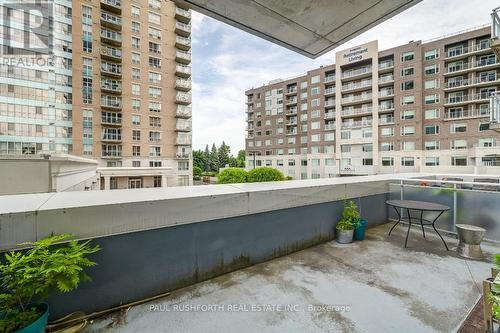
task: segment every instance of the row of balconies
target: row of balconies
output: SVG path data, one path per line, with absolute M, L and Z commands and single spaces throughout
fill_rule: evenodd
M 453 74 L 464 71 L 472 70 L 478 68 L 482 68 L 490 66 L 496 66 L 500 65 L 500 62 L 497 61 L 496 58 L 490 58 L 487 60 L 481 60 L 473 62 L 455 64 L 453 65 L 449 65 L 446 69 L 446 73 L 444 74 Z
M 445 105 L 448 104 L 459 104 L 475 102 L 487 102 L 489 101 L 490 93 L 476 93 L 478 94 L 463 95 L 453 96 L 449 96 L 445 101 Z
M 487 84 L 491 84 L 491 83 L 496 81 L 500 81 L 500 79 L 498 79 L 496 75 L 489 75 L 485 77 L 476 77 L 472 79 L 465 79 L 449 81 L 445 83 L 445 89 L 455 89 L 464 87 L 464 88 L 478 85 Z
M 464 55 L 464 56 L 483 51 L 486 51 L 490 49 L 491 45 L 490 41 L 487 42 L 472 46 L 474 47 L 465 46 L 458 48 L 449 49 L 446 53 L 446 59 L 451 58 L 455 58 Z
M 490 115 L 490 110 L 489 108 L 487 109 L 475 109 L 467 110 L 469 109 L 461 110 L 451 110 L 449 109 L 445 110 L 444 117 L 445 120 L 452 120 L 465 119 L 483 117 L 489 117 Z

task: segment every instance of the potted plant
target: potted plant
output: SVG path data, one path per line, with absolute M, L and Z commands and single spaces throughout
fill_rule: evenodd
M 57 244 L 71 237 L 69 233 L 45 238 L 35 242 L 20 244 L 30 247 L 27 251 L 14 251 L 5 254 L 3 260 L 0 264 L 0 281 L 1 285 L 0 302 L 0 332 L 35 333 L 44 333 L 48 318 L 48 306 L 45 302 L 51 292 L 55 291 L 66 293 L 76 288 L 80 282 L 90 280 L 89 276 L 84 272 L 84 268 L 96 265 L 97 264 L 86 257 L 100 250 L 99 246 L 91 247 L 89 241 L 83 242 L 72 241 L 62 244 Z
M 336 224 L 337 236 L 337 242 L 344 244 L 352 243 L 353 239 L 354 229 L 358 226 L 360 217 L 356 204 L 352 200 L 344 202 L 344 207 L 340 221 Z

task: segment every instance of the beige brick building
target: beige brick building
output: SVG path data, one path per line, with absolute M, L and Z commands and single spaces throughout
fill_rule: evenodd
M 54 59 L 55 66 L 8 65 L 4 63 L 0 67 L 0 155 L 70 154 L 98 160 L 100 166 L 100 187 L 104 189 L 187 185 L 192 183 L 191 130 L 191 11 L 177 6 L 173 1 L 153 0 L 91 0 L 81 1 L 55 0 L 51 9 L 53 41 L 49 53 Z M 1 14 L 10 19 L 2 21 L 10 39 L 0 41 L 2 56 L 13 58 L 40 58 L 39 54 L 25 47 L 19 37 L 24 34 L 14 22 L 23 21 L 23 13 L 9 7 L 9 3 L 0 5 Z
M 399 172 L 499 173 L 500 169 L 500 135 L 489 128 L 489 95 L 500 88 L 500 63 L 490 47 L 490 29 L 485 27 L 452 35 L 426 42 L 417 41 L 385 50 L 379 50 L 377 41 L 337 52 L 335 56 L 335 64 L 309 71 L 306 75 L 288 80 L 275 80 L 264 86 L 247 91 L 247 167 L 272 166 L 281 169 L 286 175 L 298 179 Z

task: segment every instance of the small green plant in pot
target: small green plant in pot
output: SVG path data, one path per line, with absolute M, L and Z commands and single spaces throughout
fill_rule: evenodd
M 51 292 L 65 293 L 75 289 L 81 281 L 90 281 L 90 277 L 83 271 L 87 268 L 97 264 L 86 257 L 100 250 L 99 246 L 92 247 L 88 241 L 84 242 L 70 241 L 63 244 L 57 244 L 70 238 L 69 233 L 45 238 L 35 242 L 20 244 L 30 247 L 27 251 L 14 251 L 6 253 L 0 265 L 0 281 L 1 285 L 0 302 L 0 332 L 37 333 L 45 332 L 48 316 L 48 306 L 45 302 Z
M 344 209 L 340 221 L 336 224 L 337 238 L 337 242 L 344 244 L 351 243 L 353 240 L 354 229 L 359 225 L 360 216 L 356 204 L 352 200 L 344 202 Z

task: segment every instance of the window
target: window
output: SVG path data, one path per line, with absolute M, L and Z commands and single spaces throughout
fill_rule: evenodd
M 411 90 L 414 89 L 414 81 L 412 80 L 408 81 L 406 81 L 401 83 L 401 91 Z
M 161 0 L 149 0 L 148 2 L 149 8 L 156 10 L 160 10 L 161 8 Z
M 415 149 L 415 142 L 411 141 L 405 141 L 401 143 L 401 150 L 406 151 L 414 151 Z
M 152 57 L 149 57 L 149 66 L 156 68 L 161 68 L 161 59 Z
M 454 166 L 467 166 L 467 157 L 461 156 L 454 156 L 452 157 L 451 158 L 451 165 Z
M 415 74 L 415 70 L 413 66 L 409 66 L 411 67 L 404 67 L 401 71 L 401 76 L 408 76 L 413 75 Z
M 424 84 L 424 88 L 427 89 L 434 89 L 439 88 L 439 80 L 435 79 L 433 80 L 426 80 Z
M 432 75 L 438 73 L 439 73 L 439 66 L 437 64 L 433 64 L 425 67 L 424 70 L 425 75 Z
M 335 159 L 333 158 L 325 158 L 325 161 L 324 159 L 325 166 L 335 166 Z
M 437 59 L 439 56 L 439 51 L 438 49 L 435 49 L 427 51 L 424 54 L 424 59 L 426 60 L 430 60 Z
M 402 157 L 401 160 L 401 165 L 404 166 L 414 166 L 415 164 L 414 157 Z
M 140 100 L 136 99 L 132 99 L 131 104 L 132 102 L 132 109 L 137 110 L 141 109 L 140 108 Z
M 311 122 L 311 129 L 314 130 L 320 129 L 320 122 L 316 122 L 318 121 L 314 122 Z
M 392 157 L 382 157 L 382 166 L 393 166 L 394 164 L 394 158 Z
M 410 52 L 405 52 L 401 54 L 401 62 L 404 62 L 414 60 L 415 54 L 413 51 L 408 51 Z
M 149 87 L 149 97 L 154 98 L 160 98 L 162 93 L 162 89 L 158 87 Z
M 136 84 L 132 84 L 132 95 L 139 96 L 140 94 L 140 85 Z
M 135 80 L 140 80 L 140 69 L 136 68 L 132 68 L 132 79 Z
M 320 82 L 320 75 L 316 75 L 312 77 L 311 78 L 311 84 L 315 84 Z
M 479 131 L 486 131 L 490 129 L 490 124 L 488 123 L 480 123 L 479 126 Z
M 318 98 L 314 99 L 312 99 L 311 102 L 311 107 L 316 107 L 320 105 L 320 99 Z
M 319 134 L 314 134 L 312 135 L 311 136 L 311 142 L 317 142 L 321 141 L 321 135 Z
M 379 150 L 384 151 L 393 151 L 394 149 L 394 147 L 392 142 L 382 142 L 381 145 L 381 149 Z
M 439 157 L 426 157 L 425 160 L 425 165 L 428 166 L 439 166 Z
M 189 162 L 187 161 L 179 161 L 178 164 L 178 171 L 188 171 L 189 169 Z
M 160 40 L 161 38 L 161 30 L 152 27 L 148 27 L 148 33 L 149 37 L 153 39 L 157 39 Z
M 135 21 L 132 21 L 131 29 L 133 33 L 139 33 L 140 31 L 140 23 Z
M 438 134 L 439 134 L 439 125 L 428 125 L 426 126 L 425 127 L 425 134 L 429 135 Z
M 467 141 L 462 139 L 458 139 L 456 140 L 452 140 L 451 147 L 453 149 L 466 149 L 467 147 Z
M 132 64 L 136 65 L 140 64 L 140 54 L 138 53 L 132 53 Z
M 302 88 L 300 89 L 304 89 L 307 88 L 308 84 L 307 81 L 303 81 L 305 82 L 301 82 L 300 87 Z
M 153 142 L 157 142 L 161 140 L 161 132 L 157 132 L 151 131 L 149 133 L 149 141 Z
M 149 72 L 149 81 L 153 83 L 160 83 L 161 81 L 161 73 L 153 72 Z
M 148 22 L 151 23 L 160 25 L 161 23 L 161 16 L 157 14 L 150 12 L 148 12 Z
M 132 115 L 132 124 L 135 125 L 140 125 L 141 121 L 141 116 L 139 115 Z
M 289 159 L 288 162 L 288 166 L 295 166 L 295 160 L 293 159 Z
M 149 111 L 152 112 L 157 112 L 155 113 L 161 112 L 161 108 L 162 104 L 159 102 L 149 102 Z
M 438 141 L 426 141 L 424 144 L 425 150 L 439 150 L 440 146 L 440 142 Z
M 151 127 L 161 127 L 161 118 L 159 117 L 149 117 L 149 122 Z
M 141 161 L 132 161 L 132 167 L 140 167 L 141 165 Z
M 311 95 L 316 95 L 320 93 L 320 88 L 318 87 L 314 87 L 312 88 L 311 89 Z
M 414 135 L 415 133 L 415 126 L 403 126 L 401 129 L 401 135 L 405 136 L 410 135 Z
M 140 148 L 142 147 L 138 146 L 132 146 L 132 155 L 135 156 L 140 156 Z
M 429 110 L 425 110 L 425 119 L 435 119 L 439 118 L 439 110 L 435 109 L 431 109 Z
M 415 118 L 415 110 L 405 110 L 401 112 L 401 119 L 404 120 L 410 120 Z
M 335 133 L 333 132 L 328 132 L 330 133 L 325 133 L 324 136 L 324 140 L 327 141 L 331 141 L 335 140 Z
M 451 123 L 450 132 L 453 133 L 463 133 L 467 131 L 467 124 L 465 123 L 453 123 L 452 125 Z
M 140 130 L 132 130 L 132 140 L 136 141 L 140 141 Z
M 131 16 L 137 18 L 140 16 L 140 8 L 133 6 L 131 8 Z
M 393 136 L 394 132 L 394 129 L 391 127 L 385 127 L 381 129 L 381 136 Z
M 157 54 L 161 54 L 161 48 L 160 44 L 152 42 L 149 42 L 149 52 L 155 53 Z
M 149 156 L 152 157 L 157 157 L 161 156 L 161 147 L 157 146 L 150 146 L 149 149 Z
M 140 38 L 134 37 L 133 36 L 131 40 L 132 48 L 139 49 L 140 47 Z
M 162 162 L 160 161 L 150 161 L 149 163 L 150 167 L 160 167 L 162 166 Z
M 426 105 L 431 104 L 439 103 L 439 94 L 434 94 L 430 95 L 426 95 L 425 98 L 425 103 Z
M 415 103 L 415 96 L 411 95 L 409 96 L 403 96 L 401 99 L 401 104 L 404 105 L 410 105 Z
M 153 187 L 157 188 L 162 187 L 162 176 L 154 176 L 153 179 Z

